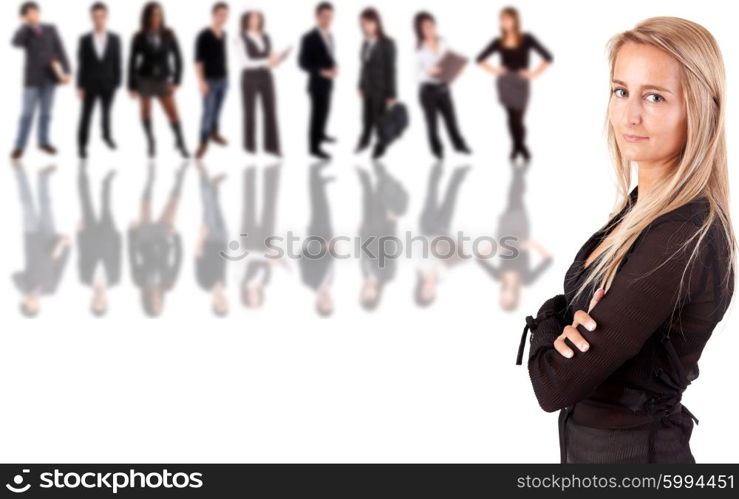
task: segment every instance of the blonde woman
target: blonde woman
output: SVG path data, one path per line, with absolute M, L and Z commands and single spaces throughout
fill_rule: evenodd
M 607 127 L 622 199 L 608 222 L 582 245 L 564 279 L 564 292 L 544 302 L 536 317 L 527 316 L 519 354 L 520 364 L 527 330 L 533 331 L 528 366 L 533 387 L 541 407 L 548 412 L 559 410 L 561 463 L 695 463 L 689 444 L 695 418 L 681 403 L 683 390 L 699 375 L 697 361 L 716 324 L 721 320 L 733 296 L 736 242 L 729 214 L 728 174 L 724 125 L 725 103 L 724 70 L 721 53 L 712 35 L 699 24 L 675 17 L 654 17 L 614 37 L 610 43 L 610 88 Z M 630 191 L 632 161 L 638 168 L 638 185 Z

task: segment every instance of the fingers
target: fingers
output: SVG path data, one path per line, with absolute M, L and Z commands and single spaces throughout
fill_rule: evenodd
M 588 312 L 600 301 L 605 294 L 605 290 L 601 286 L 595 293 L 589 304 Z
M 555 349 L 562 355 L 567 358 L 572 358 L 575 352 L 566 344 L 565 340 L 568 339 L 582 352 L 586 352 L 589 348 L 589 344 L 576 328 L 572 326 L 566 326 L 563 331 L 563 332 L 554 342 Z
M 589 314 L 582 310 L 577 310 L 574 315 L 572 327 L 576 327 L 580 324 L 584 325 L 589 331 L 593 331 L 596 326 L 595 322 Z

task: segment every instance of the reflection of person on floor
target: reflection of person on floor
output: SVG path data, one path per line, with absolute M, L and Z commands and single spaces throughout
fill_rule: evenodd
M 147 315 L 154 317 L 161 314 L 165 293 L 171 290 L 176 282 L 182 258 L 181 239 L 174 226 L 175 218 L 180 198 L 182 184 L 187 165 L 186 162 L 176 173 L 174 184 L 168 200 L 159 219 L 153 221 L 151 201 L 155 170 L 154 164 L 150 165 L 147 181 L 141 202 L 141 212 L 139 220 L 132 223 L 128 232 L 128 243 L 130 267 L 134 284 L 140 289 L 143 308 Z
M 442 163 L 436 163 L 430 172 L 428 188 L 423 210 L 420 217 L 419 224 L 420 233 L 428 242 L 429 255 L 417 272 L 417 279 L 414 294 L 416 305 L 423 307 L 428 306 L 435 300 L 440 279 L 441 266 L 448 267 L 459 262 L 456 245 L 452 236 L 450 229 L 459 190 L 469 170 L 469 166 L 455 168 L 447 185 L 446 192 L 442 202 L 438 198 L 439 186 L 443 172 Z
M 51 165 L 38 173 L 38 210 L 34 205 L 30 187 L 25 170 L 21 164 L 13 163 L 18 184 L 23 218 L 24 251 L 25 265 L 23 270 L 11 275 L 16 287 L 22 295 L 20 306 L 21 313 L 27 317 L 35 317 L 40 309 L 40 299 L 42 295 L 50 295 L 56 291 L 68 259 L 70 250 L 70 241 L 68 237 L 57 233 L 55 228 L 49 192 L 49 175 L 56 169 Z
M 94 211 L 86 162 L 82 161 L 79 168 L 78 187 L 82 218 L 77 233 L 78 270 L 81 283 L 86 286 L 92 287 L 93 291 L 90 307 L 91 313 L 96 316 L 103 316 L 108 310 L 107 288 L 117 285 L 120 281 L 121 267 L 122 237 L 115 224 L 110 207 L 110 199 L 111 183 L 116 172 L 109 171 L 102 182 L 102 192 L 98 218 Z
M 247 167 L 244 171 L 243 205 L 241 235 L 244 240 L 243 248 L 249 252 L 241 287 L 242 304 L 251 308 L 259 308 L 263 306 L 265 290 L 271 279 L 273 267 L 282 261 L 276 258 L 274 250 L 269 247 L 269 238 L 275 235 L 276 212 L 281 168 L 279 163 L 266 168 L 263 173 L 262 206 L 260 220 L 257 222 L 256 201 L 256 185 L 257 169 L 253 166 Z
M 371 177 L 367 171 L 359 168 L 357 170 L 363 194 L 363 216 L 359 232 L 361 247 L 367 249 L 360 254 L 360 266 L 364 280 L 360 293 L 360 304 L 368 311 L 375 310 L 379 304 L 386 285 L 395 277 L 397 269 L 397 259 L 401 250 L 397 236 L 397 219 L 406 212 L 408 200 L 408 193 L 398 181 L 390 175 L 381 163 L 375 161 L 374 168 L 375 185 L 373 189 Z
M 226 260 L 223 255 L 227 251 L 228 239 L 228 232 L 225 220 L 222 214 L 219 197 L 219 187 L 225 176 L 221 175 L 211 178 L 206 168 L 202 163 L 198 161 L 197 165 L 200 175 L 200 186 L 203 211 L 203 217 L 195 250 L 195 266 L 197 283 L 204 290 L 211 294 L 213 314 L 220 317 L 228 315 L 228 301 L 225 294 L 226 278 Z
M 501 247 L 501 263 L 496 267 L 489 259 L 492 254 L 492 247 L 484 248 L 480 250 L 481 259 L 477 260 L 484 270 L 494 279 L 501 282 L 500 304 L 502 309 L 512 311 L 517 307 L 520 295 L 520 289 L 522 285 L 531 285 L 552 264 L 552 257 L 540 244 L 530 238 L 530 227 L 527 213 L 523 200 L 523 196 L 525 188 L 525 175 L 528 168 L 528 162 L 522 166 L 512 166 L 513 176 L 509 189 L 507 206 L 499 219 L 497 241 Z M 540 262 L 532 269 L 530 263 L 530 249 L 536 250 L 541 256 Z
M 323 317 L 330 316 L 334 311 L 334 306 L 331 290 L 334 273 L 334 248 L 333 229 L 329 204 L 326 192 L 326 184 L 334 178 L 321 176 L 321 171 L 329 163 L 321 162 L 311 166 L 309 177 L 309 186 L 311 209 L 311 215 L 307 231 L 308 235 L 302 246 L 301 257 L 299 261 L 302 281 L 307 286 L 315 291 L 316 297 L 315 305 L 317 313 Z

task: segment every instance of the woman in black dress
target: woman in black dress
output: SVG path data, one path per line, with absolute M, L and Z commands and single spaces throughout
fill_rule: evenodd
M 147 140 L 149 157 L 155 156 L 155 141 L 153 135 L 151 117 L 151 98 L 158 98 L 168 118 L 176 139 L 175 146 L 183 157 L 189 156 L 184 142 L 174 94 L 181 81 L 182 71 L 182 59 L 178 43 L 173 31 L 165 26 L 162 6 L 157 2 L 151 2 L 146 4 L 142 12 L 140 29 L 134 36 L 132 40 L 129 64 L 128 87 L 133 98 L 139 98 L 141 105 L 141 119 Z
M 396 49 L 394 41 L 385 34 L 379 14 L 374 8 L 366 8 L 360 15 L 360 25 L 365 38 L 360 53 L 361 65 L 359 81 L 359 94 L 363 101 L 363 129 L 355 153 L 361 152 L 369 146 L 372 132 L 378 128 L 379 120 L 385 110 L 396 103 Z M 377 139 L 373 152 L 373 158 L 379 158 L 385 153 L 386 145 L 381 139 L 377 130 Z
M 733 296 L 736 242 L 730 217 L 725 130 L 725 78 L 721 54 L 714 38 L 704 27 L 680 18 L 656 16 L 613 38 L 610 45 L 611 91 L 608 110 L 608 134 L 623 197 L 614 216 L 582 245 L 564 279 L 564 292 L 545 301 L 535 318 L 528 315 L 518 356 L 521 362 L 527 329 L 533 330 L 528 365 L 532 385 L 542 409 L 559 412 L 561 463 L 695 463 L 689 444 L 695 418 L 681 403 L 683 390 L 699 376 L 698 359 Z M 638 164 L 638 184 L 629 194 L 631 162 Z
M 518 10 L 508 6 L 502 10 L 500 16 L 501 35 L 493 40 L 477 57 L 478 64 L 487 71 L 497 77 L 497 85 L 499 100 L 506 110 L 508 126 L 512 141 L 510 158 L 513 162 L 519 154 L 527 161 L 531 158 L 531 154 L 525 143 L 525 128 L 523 120 L 529 96 L 529 80 L 537 77 L 546 69 L 553 60 L 553 56 L 531 33 L 521 33 Z M 529 52 L 534 49 L 544 60 L 533 70 L 529 70 Z M 493 66 L 486 61 L 496 52 L 500 52 L 501 66 Z

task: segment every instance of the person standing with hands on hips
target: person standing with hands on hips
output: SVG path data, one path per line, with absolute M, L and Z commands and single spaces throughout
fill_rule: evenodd
M 321 148 L 322 142 L 333 143 L 335 139 L 327 135 L 325 130 L 330 108 L 330 103 L 333 81 L 337 75 L 337 67 L 335 59 L 335 49 L 333 37 L 329 31 L 333 16 L 333 5 L 327 2 L 322 2 L 316 8 L 315 14 L 316 20 L 316 27 L 304 35 L 301 41 L 300 50 L 298 58 L 300 67 L 309 74 L 308 91 L 311 102 L 311 108 L 309 126 L 309 151 L 312 156 L 325 160 L 330 159 L 330 155 Z
M 224 99 L 228 88 L 226 42 L 226 34 L 223 28 L 227 22 L 229 9 L 227 4 L 223 2 L 218 2 L 212 6 L 212 22 L 210 26 L 202 30 L 196 39 L 195 50 L 195 64 L 200 92 L 203 96 L 203 111 L 200 127 L 200 143 L 195 155 L 198 159 L 203 157 L 207 149 L 208 141 L 211 140 L 220 145 L 227 145 L 227 140 L 219 134 L 219 119 Z
M 380 137 L 378 128 L 380 118 L 387 108 L 393 106 L 396 102 L 396 49 L 394 41 L 385 35 L 379 13 L 373 8 L 366 8 L 360 15 L 360 25 L 365 39 L 360 52 L 361 66 L 359 81 L 359 95 L 363 101 L 363 127 L 355 153 L 359 153 L 368 147 L 373 129 L 377 131 L 377 140 L 372 155 L 375 159 L 380 157 L 384 154 L 386 145 Z
M 111 134 L 110 117 L 110 112 L 115 92 L 121 83 L 121 48 L 120 39 L 117 34 L 109 32 L 106 28 L 108 16 L 108 10 L 105 4 L 96 1 L 90 9 L 93 26 L 93 31 L 80 37 L 78 53 L 77 92 L 82 102 L 82 108 L 78 132 L 78 155 L 83 159 L 87 157 L 90 121 L 95 103 L 99 98 L 101 105 L 102 139 L 111 150 L 116 147 Z
M 477 57 L 478 65 L 498 78 L 496 82 L 500 102 L 506 110 L 509 130 L 513 144 L 510 156 L 510 161 L 514 161 L 520 154 L 527 163 L 531 159 L 531 154 L 525 143 L 525 129 L 523 118 L 528 103 L 530 80 L 539 76 L 553 62 L 553 56 L 531 33 L 521 33 L 519 13 L 514 7 L 506 7 L 501 11 L 500 18 L 501 35 L 493 40 Z M 534 70 L 529 70 L 529 52 L 535 50 L 543 60 Z M 486 60 L 497 51 L 501 56 L 501 66 L 493 66 Z
M 22 99 L 22 111 L 15 146 L 11 154 L 11 159 L 20 159 L 26 145 L 36 107 L 40 109 L 38 132 L 38 145 L 41 150 L 52 155 L 56 153 L 56 148 L 50 144 L 49 129 L 54 92 L 56 83 L 67 84 L 70 79 L 70 66 L 61 40 L 54 25 L 41 23 L 39 5 L 34 2 L 25 2 L 20 9 L 20 16 L 23 24 L 16 32 L 12 40 L 12 45 L 25 51 L 24 89 Z

